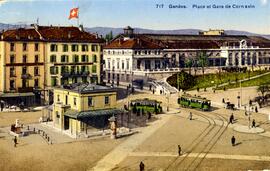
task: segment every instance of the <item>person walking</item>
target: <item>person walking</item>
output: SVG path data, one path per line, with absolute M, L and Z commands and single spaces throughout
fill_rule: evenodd
M 179 144 L 178 146 L 178 156 L 180 156 L 182 152 L 181 146 Z
M 144 171 L 145 170 L 145 166 L 143 162 L 141 160 L 139 167 L 140 167 L 140 171 Z
M 192 112 L 190 112 L 189 117 L 190 120 L 192 120 Z
M 236 140 L 234 136 L 232 136 L 231 141 L 232 146 L 235 146 L 235 142 Z
M 4 104 L 1 100 L 1 105 L 0 103 L 1 107 L 1 112 L 2 112 L 4 108 Z
M 14 140 L 14 147 L 16 147 L 17 143 L 17 137 L 15 135 Z
M 231 124 L 233 124 L 234 118 L 234 117 L 233 113 L 232 113 L 229 120 Z
M 253 119 L 252 124 L 252 129 L 253 127 L 256 128 L 256 124 L 255 119 Z

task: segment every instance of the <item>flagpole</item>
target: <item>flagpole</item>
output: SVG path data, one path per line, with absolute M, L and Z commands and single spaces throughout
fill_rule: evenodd
M 79 5 L 78 7 L 78 13 L 77 24 L 79 28 Z

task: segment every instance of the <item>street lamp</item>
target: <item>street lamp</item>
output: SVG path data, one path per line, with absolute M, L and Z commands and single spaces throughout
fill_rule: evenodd
M 240 108 L 240 92 L 238 92 L 238 97 L 237 95 L 238 103 L 238 108 Z

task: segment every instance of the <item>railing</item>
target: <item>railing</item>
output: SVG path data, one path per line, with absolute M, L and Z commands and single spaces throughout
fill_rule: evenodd
M 31 79 L 32 77 L 30 74 L 26 73 L 27 74 L 22 74 L 21 77 L 21 79 Z
M 33 87 L 19 87 L 18 90 L 19 93 L 32 92 L 33 92 Z

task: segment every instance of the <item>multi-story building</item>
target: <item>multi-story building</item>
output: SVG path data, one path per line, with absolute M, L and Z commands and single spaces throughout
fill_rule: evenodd
M 107 81 L 130 81 L 130 75 L 134 78 L 139 78 L 146 81 L 150 78 L 154 78 L 158 75 L 162 78 L 164 73 L 169 73 L 178 72 L 188 67 L 193 67 L 196 71 L 200 65 L 199 58 L 203 55 L 206 60 L 205 64 L 212 70 L 221 68 L 222 67 L 264 67 L 268 68 L 270 65 L 270 40 L 259 36 L 231 35 L 226 35 L 223 30 L 212 30 L 196 35 L 183 35 L 161 34 L 134 34 L 132 28 L 128 27 L 124 29 L 124 33 L 117 36 L 114 40 L 104 47 L 104 54 L 106 77 Z M 129 65 L 125 64 L 128 60 Z
M 74 84 L 67 86 L 63 86 L 54 88 L 54 96 L 53 117 L 53 121 L 54 127 L 62 130 L 75 137 L 81 134 L 87 134 L 88 129 L 92 127 L 99 128 L 103 128 L 108 124 L 108 120 L 111 116 L 119 114 L 124 113 L 124 111 L 116 108 L 116 90 L 114 89 L 102 86 L 90 84 Z
M 40 94 L 47 102 L 52 96 L 52 87 L 65 84 L 83 82 L 100 83 L 100 77 L 102 50 L 102 46 L 103 40 L 94 35 L 84 31 L 82 27 L 72 27 L 42 26 L 34 25 L 30 28 L 21 28 L 12 30 L 8 30 L 2 33 L 0 47 L 0 70 L 1 74 L 0 83 L 1 98 L 8 97 L 24 96 L 29 98 L 33 96 L 37 99 Z M 35 97 L 33 91 L 34 89 Z

